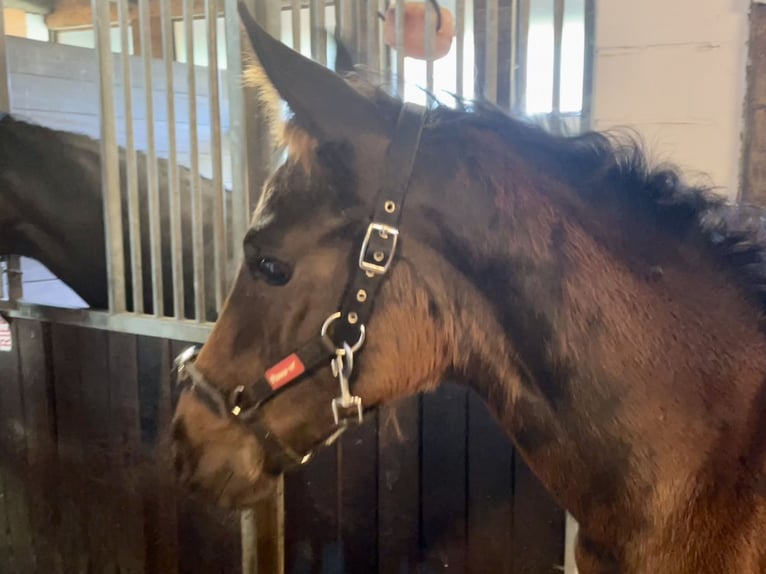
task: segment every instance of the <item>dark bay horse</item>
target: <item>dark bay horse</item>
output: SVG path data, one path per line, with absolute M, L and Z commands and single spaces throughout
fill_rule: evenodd
M 286 101 L 294 115 L 284 130 L 288 159 L 271 177 L 243 243 L 245 261 L 207 344 L 178 357 L 179 396 L 172 432 L 178 478 L 224 507 L 245 507 L 273 489 L 277 474 L 310 461 L 311 452 L 332 440 L 366 410 L 403 396 L 430 391 L 446 378 L 470 385 L 482 396 L 537 476 L 580 524 L 576 553 L 580 574 L 754 574 L 766 571 L 766 340 L 762 322 L 766 274 L 760 210 L 727 205 L 704 190 L 686 186 L 674 169 L 649 167 L 639 146 L 630 140 L 594 133 L 568 138 L 554 136 L 478 102 L 463 109 L 410 107 L 353 77 L 344 78 L 296 54 L 266 34 L 241 7 L 241 14 L 259 62 L 246 78 L 260 86 L 265 102 Z
M 100 145 L 98 141 L 83 135 L 51 129 L 15 118 L 7 114 L 0 119 L 0 254 L 26 256 L 41 262 L 81 297 L 93 309 L 107 309 L 108 301 Z M 165 315 L 173 315 L 169 200 L 168 195 L 168 161 L 159 157 L 157 170 L 160 192 L 164 310 Z M 179 166 L 182 201 L 182 227 L 185 238 L 183 245 L 185 317 L 193 317 L 194 308 L 193 273 L 193 254 L 191 238 L 190 170 Z M 214 267 L 212 217 L 215 190 L 211 180 L 200 177 L 200 187 L 203 199 L 205 248 L 203 256 L 207 272 L 205 278 L 206 314 L 209 321 L 216 317 L 213 275 Z M 151 287 L 151 269 L 147 191 L 146 156 L 140 151 L 137 155 L 141 217 L 142 274 L 145 312 L 152 312 Z M 127 299 L 132 310 L 132 293 L 129 252 L 127 195 L 123 193 L 123 237 L 125 248 Z M 120 148 L 121 185 L 126 188 L 127 168 L 125 150 Z M 230 214 L 230 194 L 226 193 L 226 213 Z

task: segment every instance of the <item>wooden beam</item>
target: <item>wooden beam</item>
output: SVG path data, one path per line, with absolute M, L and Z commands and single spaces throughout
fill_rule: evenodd
M 3 3 L 4 8 L 9 9 L 15 9 L 22 10 L 25 12 L 37 14 L 46 14 L 52 11 L 55 6 L 55 0 L 5 0 Z
M 90 0 L 59 0 L 54 10 L 47 15 L 45 21 L 48 28 L 55 31 L 83 28 L 93 28 L 93 18 Z M 176 18 L 183 18 L 183 0 L 161 0 L 171 4 L 171 17 Z M 154 0 L 149 3 L 152 17 L 159 18 L 161 9 L 160 0 Z M 194 15 L 200 17 L 204 16 L 204 0 L 194 0 Z M 115 26 L 118 22 L 118 12 L 116 2 L 111 5 L 111 20 Z M 131 3 L 129 8 L 132 21 L 138 19 L 138 11 L 136 3 Z M 223 14 L 222 10 L 218 13 Z
M 46 21 L 48 28 L 55 31 L 60 30 L 84 28 L 92 28 L 92 19 L 91 0 L 35 0 L 28 0 L 41 4 L 55 5 L 54 9 L 47 14 Z M 171 14 L 173 18 L 183 18 L 183 0 L 161 0 L 171 3 Z M 194 0 L 194 16 L 199 17 L 204 17 L 204 0 Z M 150 4 L 152 16 L 160 17 L 160 0 L 153 0 Z M 130 9 L 131 17 L 137 19 L 138 15 L 136 3 L 131 2 Z M 282 10 L 289 10 L 292 6 L 292 0 L 282 0 Z M 117 25 L 117 11 L 116 4 L 112 4 L 112 22 Z M 307 8 L 310 0 L 302 0 L 302 7 Z M 334 0 L 325 0 L 328 6 L 333 5 Z M 13 0 L 5 0 L 9 8 Z M 223 15 L 223 10 L 219 9 L 219 15 Z M 219 1 L 218 6 L 222 7 L 223 3 Z M 19 3 L 25 0 L 14 0 Z

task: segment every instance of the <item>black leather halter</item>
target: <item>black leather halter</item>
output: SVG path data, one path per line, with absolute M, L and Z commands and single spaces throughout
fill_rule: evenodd
M 243 424 L 255 435 L 266 452 L 267 472 L 277 473 L 308 462 L 317 446 L 332 443 L 346 428 L 349 421 L 363 422 L 363 409 L 361 398 L 352 394 L 349 386 L 355 355 L 363 346 L 366 336 L 366 325 L 372 313 L 375 298 L 394 261 L 400 233 L 399 226 L 404 201 L 419 146 L 426 115 L 424 109 L 408 103 L 403 103 L 387 153 L 385 182 L 377 197 L 374 211 L 361 244 L 358 262 L 344 293 L 339 311 L 328 317 L 317 336 L 267 369 L 261 378 L 248 386 L 241 386 L 228 393 L 210 384 L 193 364 L 199 350 L 195 347 L 188 348 L 175 359 L 176 379 L 179 393 L 191 392 L 217 416 L 229 416 Z M 304 381 L 305 377 L 328 363 L 339 382 L 341 393 L 331 404 L 336 426 L 331 433 L 306 453 L 298 453 L 282 442 L 265 425 L 260 415 L 260 407 L 284 389 Z M 327 333 L 336 322 L 333 339 Z

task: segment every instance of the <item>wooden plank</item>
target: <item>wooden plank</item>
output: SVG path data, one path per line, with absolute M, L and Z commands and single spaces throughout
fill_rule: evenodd
M 4 482 L 9 526 L 13 549 L 14 561 L 20 573 L 34 572 L 37 566 L 34 542 L 34 532 L 29 519 L 29 496 L 24 474 L 27 469 L 27 432 L 24 411 L 23 383 L 20 363 L 21 345 L 19 340 L 18 321 L 13 321 L 11 325 L 12 338 L 14 343 L 13 350 L 7 354 L 8 364 L 6 368 L 9 376 L 3 380 L 0 401 L 3 405 L 6 444 L 8 457 L 9 472 L 6 473 Z
M 67 78 L 14 72 L 11 76 L 11 111 L 22 110 L 65 113 L 76 115 L 98 116 L 98 85 L 78 78 Z M 144 89 L 131 86 L 132 114 L 134 121 L 144 123 L 146 119 L 146 101 Z M 189 125 L 189 96 L 174 87 L 174 103 L 177 110 L 176 125 Z M 166 92 L 155 88 L 152 92 L 155 123 L 167 124 L 167 103 Z M 114 86 L 115 117 L 120 124 L 125 122 L 124 105 L 125 93 L 121 86 Z M 207 126 L 209 131 L 209 98 L 198 95 L 195 99 L 200 115 L 199 126 Z M 221 115 L 223 127 L 228 128 L 228 108 L 224 100 Z
M 420 520 L 420 409 L 421 397 L 415 396 L 381 408 L 379 412 L 378 513 L 378 552 L 379 556 L 378 573 L 383 574 L 397 574 L 414 571 L 419 560 Z
M 331 447 L 319 450 L 311 463 L 300 469 L 285 475 L 285 572 L 339 572 L 344 571 L 338 531 L 338 466 L 337 448 Z
M 467 572 L 474 574 L 482 574 L 488 572 L 512 572 L 513 486 L 514 449 L 510 440 L 494 419 L 481 399 L 473 392 L 468 393 L 468 474 Z
M 139 414 L 137 336 L 128 334 L 108 333 L 108 352 L 111 425 L 110 443 L 114 451 L 112 464 L 119 487 L 114 504 L 120 519 L 114 522 L 115 535 L 120 542 L 117 546 L 115 558 L 121 574 L 144 574 L 145 560 L 144 520 L 140 487 L 143 470 L 140 439 L 140 421 Z
M 12 573 L 17 570 L 13 553 L 13 541 L 11 535 L 9 518 L 7 505 L 8 495 L 5 486 L 5 480 L 8 470 L 0 465 L 0 560 Z
M 377 535 L 378 480 L 377 457 L 378 451 L 377 412 L 370 413 L 362 425 L 347 430 L 338 442 L 339 471 L 338 484 L 339 508 L 339 524 L 345 569 L 356 572 L 376 572 L 378 565 L 378 552 Z
M 33 473 L 26 484 L 30 496 L 29 517 L 32 530 L 35 534 L 35 552 L 39 571 L 54 574 L 61 573 L 61 557 L 57 539 L 58 535 L 56 521 L 58 514 L 56 468 L 56 428 L 52 373 L 50 331 L 49 326 L 40 322 L 25 320 L 16 320 L 18 349 L 24 400 L 24 415 L 26 423 L 28 472 Z
M 82 467 L 84 459 L 81 424 L 84 414 L 84 407 L 80 384 L 80 367 L 79 362 L 80 328 L 63 325 L 51 324 L 52 357 L 58 437 L 57 450 L 59 467 Z M 89 560 L 86 525 L 86 516 L 78 500 L 77 484 L 78 478 L 67 474 L 58 485 L 58 498 L 60 519 L 59 528 L 59 545 L 62 557 L 62 568 L 64 572 L 80 573 L 86 571 Z
M 116 552 L 120 542 L 114 539 L 110 518 L 114 511 L 113 489 L 101 486 L 110 485 L 113 478 L 111 465 L 113 457 L 110 441 L 111 429 L 110 395 L 107 337 L 107 331 L 83 328 L 80 332 L 79 347 L 81 378 L 81 393 L 84 415 L 80 422 L 80 431 L 84 440 L 86 470 L 81 479 L 90 485 L 88 496 L 83 496 L 80 502 L 82 510 L 85 515 L 91 567 L 95 570 L 107 574 L 117 573 Z
M 435 393 L 424 395 L 422 409 L 422 438 L 421 465 L 422 479 L 421 502 L 422 524 L 422 549 L 426 567 L 435 572 L 451 569 L 460 572 L 466 570 L 466 422 L 467 389 L 444 382 Z
M 7 47 L 8 67 L 11 77 L 17 74 L 28 74 L 52 78 L 73 79 L 98 85 L 99 73 L 95 49 L 37 41 L 24 38 L 6 37 Z M 173 80 L 174 90 L 180 94 L 188 94 L 188 65 L 176 61 L 173 65 Z M 157 59 L 152 61 L 152 90 L 163 94 L 166 90 L 164 61 Z M 131 87 L 144 91 L 143 60 L 137 56 L 130 56 Z M 209 94 L 209 87 L 207 79 L 207 68 L 196 66 L 195 71 L 195 89 L 197 96 L 207 98 Z M 121 54 L 113 54 L 114 87 L 122 90 L 123 67 Z M 220 87 L 222 100 L 228 100 L 227 70 L 220 70 L 221 80 Z
M 6 484 L 12 475 L 13 469 L 7 458 L 6 452 L 15 457 L 17 446 L 13 433 L 3 432 L 0 436 L 3 455 L 0 466 L 0 557 L 10 570 L 14 571 L 19 569 L 14 555 L 14 551 L 16 546 L 14 534 L 11 528 L 11 518 L 13 514 L 11 500 L 14 495 L 14 489 Z M 18 356 L 15 346 L 17 342 L 14 325 L 10 324 L 14 347 L 12 351 L 0 352 L 0 419 L 5 425 L 5 421 L 9 421 L 13 411 L 12 401 L 5 397 L 17 385 L 19 373 L 18 368 Z
M 178 573 L 178 533 L 175 496 L 169 488 L 161 488 L 166 482 L 170 470 L 167 464 L 155 459 L 149 486 L 144 499 L 146 554 L 146 572 Z M 166 381 L 169 370 L 169 344 L 167 340 L 149 337 L 143 337 L 138 339 L 138 370 L 141 431 L 142 442 L 148 449 L 154 449 L 160 439 L 161 425 L 168 417 L 169 406 L 161 381 Z
M 59 0 L 54 10 L 48 13 L 45 19 L 45 23 L 50 29 L 57 30 L 88 28 L 93 26 L 93 18 L 90 0 Z M 183 0 L 161 0 L 170 3 L 171 17 L 180 19 L 183 15 Z M 193 15 L 198 16 L 204 15 L 204 0 L 195 0 L 193 7 Z M 159 2 L 151 2 L 150 7 L 151 16 L 158 17 L 160 12 Z M 117 25 L 118 19 L 116 6 L 112 5 L 110 14 L 111 22 Z M 138 15 L 137 6 L 131 3 L 130 8 L 131 19 L 136 19 Z M 222 15 L 222 7 L 218 12 Z M 39 2 L 44 0 L 35 0 Z
M 564 562 L 565 514 L 556 504 L 516 451 L 515 456 L 513 537 L 512 542 L 513 568 L 514 574 L 552 574 L 561 572 Z

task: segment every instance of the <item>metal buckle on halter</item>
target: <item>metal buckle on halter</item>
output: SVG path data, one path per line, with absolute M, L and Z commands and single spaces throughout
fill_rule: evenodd
M 368 227 L 360 250 L 359 263 L 360 268 L 366 272 L 378 275 L 385 274 L 388 270 L 394 258 L 397 245 L 399 232 L 397 228 L 381 223 L 371 222 Z M 390 248 L 387 253 L 381 249 L 375 250 L 372 254 L 372 261 L 368 260 L 366 256 L 374 233 L 377 233 L 379 239 L 391 242 Z

